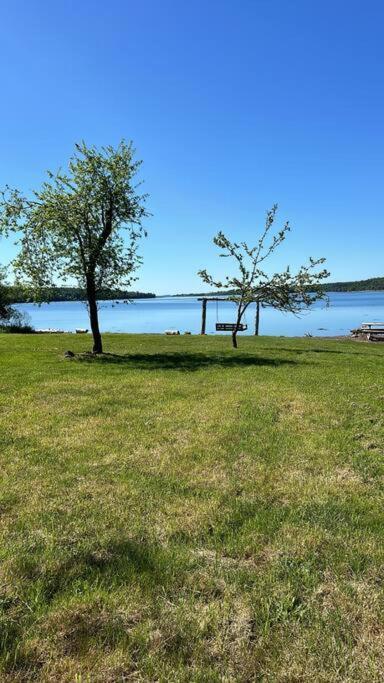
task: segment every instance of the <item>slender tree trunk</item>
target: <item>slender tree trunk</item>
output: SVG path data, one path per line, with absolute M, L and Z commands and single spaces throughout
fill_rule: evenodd
M 99 327 L 98 312 L 96 296 L 96 289 L 94 279 L 91 277 L 87 277 L 87 296 L 89 311 L 89 316 L 92 334 L 93 336 L 93 353 L 98 354 L 103 353 L 102 340 Z
M 239 304 L 238 308 L 236 324 L 235 328 L 232 333 L 232 344 L 233 348 L 237 349 L 238 348 L 237 339 L 237 335 L 241 321 L 243 315 L 246 307 L 243 308 L 241 304 Z

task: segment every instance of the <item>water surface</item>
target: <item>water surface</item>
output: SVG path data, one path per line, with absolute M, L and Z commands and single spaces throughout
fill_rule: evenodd
M 323 302 L 317 302 L 311 309 L 298 317 L 291 314 L 282 313 L 270 308 L 262 308 L 260 319 L 260 334 L 271 335 L 300 336 L 307 334 L 319 336 L 332 336 L 349 334 L 350 330 L 366 321 L 382 321 L 384 317 L 384 291 L 370 291 L 366 292 L 329 293 L 329 307 Z M 167 329 L 178 329 L 181 333 L 189 331 L 195 334 L 200 332 L 201 320 L 201 303 L 194 297 L 140 299 L 128 304 L 107 301 L 100 303 L 100 323 L 102 332 L 162 333 Z M 89 328 L 89 324 L 86 305 L 81 302 L 53 302 L 39 306 L 31 304 L 18 304 L 16 308 L 27 313 L 35 329 L 52 328 L 73 331 L 77 328 Z M 235 306 L 230 302 L 212 303 L 207 305 L 207 323 L 206 330 L 209 335 L 215 333 L 215 322 L 234 322 Z M 254 334 L 255 305 L 251 305 L 246 314 L 248 330 L 241 334 Z

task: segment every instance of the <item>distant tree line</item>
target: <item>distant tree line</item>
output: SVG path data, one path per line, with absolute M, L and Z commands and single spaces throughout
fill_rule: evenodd
M 363 291 L 384 291 L 384 277 L 377 277 L 375 278 L 371 278 L 364 280 L 328 283 L 322 283 L 318 286 L 325 292 L 340 292 Z M 181 297 L 192 296 L 190 297 L 213 296 L 229 296 L 238 294 L 238 291 L 232 289 L 222 291 L 217 291 L 188 293 L 172 295 L 169 296 Z
M 372 291 L 384 290 L 384 277 L 377 277 L 364 280 L 342 282 L 330 283 L 326 283 L 322 284 L 324 291 L 331 292 L 365 291 Z
M 85 301 L 87 297 L 85 290 L 79 287 L 61 286 L 54 286 L 45 290 L 40 293 L 40 301 L 44 302 L 81 301 Z M 107 289 L 100 289 L 98 296 L 99 300 L 127 300 L 138 299 L 155 298 L 156 294 L 148 292 L 130 291 L 118 288 L 113 290 Z M 11 303 L 26 303 L 34 300 L 33 294 L 25 286 L 12 285 L 3 288 L 7 301 Z

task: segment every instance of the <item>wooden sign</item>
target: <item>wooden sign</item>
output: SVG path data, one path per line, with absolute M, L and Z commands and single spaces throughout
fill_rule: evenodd
M 216 323 L 216 331 L 233 331 L 237 328 L 235 323 Z M 246 324 L 240 323 L 238 327 L 238 331 L 243 331 L 247 329 L 247 325 Z

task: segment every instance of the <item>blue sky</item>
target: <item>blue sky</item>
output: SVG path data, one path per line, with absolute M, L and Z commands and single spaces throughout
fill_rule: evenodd
M 384 43 L 382 36 L 384 5 L 380 0 L 196 0 L 187 3 L 180 0 L 123 0 L 67 2 L 6 0 L 0 10 L 1 123 L 0 128 L 0 187 L 7 183 L 27 191 L 40 184 L 46 170 L 65 165 L 76 141 L 83 139 L 96 145 L 117 143 L 121 137 L 132 139 L 143 162 L 142 172 L 153 218 L 147 221 L 149 234 L 141 249 L 144 261 L 137 287 L 163 293 L 204 290 L 195 271 L 204 266 L 219 275 L 228 262 L 219 258 L 210 238 L 221 228 L 234 238 L 253 241 L 262 225 L 266 209 L 277 201 L 281 220 L 289 219 L 294 230 L 270 267 L 274 270 L 287 264 L 298 266 L 308 256 L 325 256 L 334 281 L 384 275 L 384 217 L 383 198 Z M 15 251 L 11 244 L 0 243 L 0 261 L 7 261 Z

